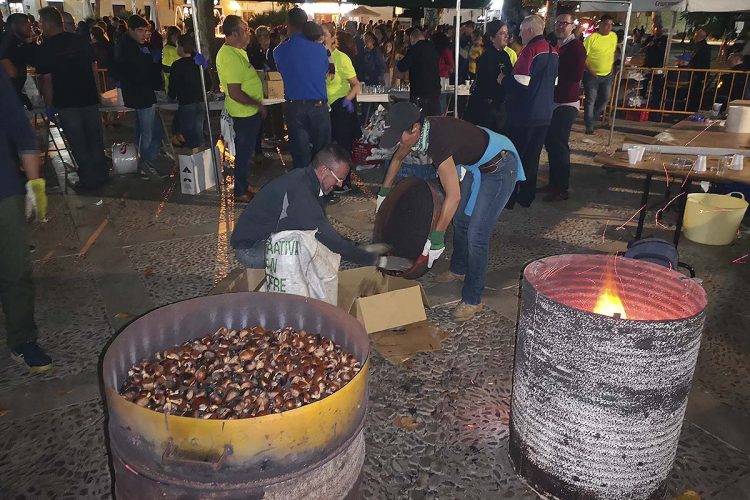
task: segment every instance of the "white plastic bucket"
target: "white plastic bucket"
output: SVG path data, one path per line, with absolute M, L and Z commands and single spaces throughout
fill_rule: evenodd
M 688 195 L 684 213 L 683 232 L 685 237 L 695 242 L 710 245 L 728 245 L 734 241 L 740 224 L 748 207 L 748 203 L 744 198 L 744 194 L 737 192 L 724 195 L 705 193 L 694 193 Z

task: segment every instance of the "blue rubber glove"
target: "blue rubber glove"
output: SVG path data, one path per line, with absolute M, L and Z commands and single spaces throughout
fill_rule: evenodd
M 194 60 L 195 64 L 200 66 L 204 69 L 208 69 L 209 65 L 207 60 L 206 59 L 203 55 L 202 53 L 196 52 L 193 57 L 193 62 Z
M 151 55 L 149 48 L 144 46 L 140 48 L 141 53 L 148 55 Z
M 342 102 L 342 107 L 347 111 L 350 113 L 354 113 L 355 109 L 354 103 L 349 99 L 348 98 L 344 98 Z
M 50 122 L 56 122 L 57 114 L 57 110 L 53 107 L 55 106 L 47 106 L 45 109 L 45 113 L 47 117 Z

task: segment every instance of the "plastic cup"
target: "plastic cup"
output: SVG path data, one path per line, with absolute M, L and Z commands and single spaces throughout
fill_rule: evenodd
M 637 162 L 641 162 L 643 159 L 643 158 L 645 151 L 645 147 L 643 146 L 635 146 L 636 151 L 638 152 L 637 161 Z
M 640 153 L 637 148 L 633 147 L 627 149 L 628 157 L 628 163 L 631 164 L 635 164 L 639 161 L 639 157 Z
M 744 164 L 744 155 L 735 154 L 731 157 L 731 161 L 729 167 L 730 170 L 739 171 L 743 170 Z
M 707 157 L 704 155 L 699 155 L 694 163 L 694 171 L 697 172 L 705 172 L 707 169 Z

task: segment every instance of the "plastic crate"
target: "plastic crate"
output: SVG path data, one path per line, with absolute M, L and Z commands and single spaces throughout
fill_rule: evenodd
M 378 164 L 383 160 L 366 160 L 371 155 L 373 150 L 378 145 L 365 143 L 361 141 L 354 141 L 352 145 L 352 159 L 355 164 L 360 165 L 373 165 Z
M 625 112 L 625 119 L 631 121 L 643 122 L 649 120 L 649 111 L 640 111 L 630 110 Z

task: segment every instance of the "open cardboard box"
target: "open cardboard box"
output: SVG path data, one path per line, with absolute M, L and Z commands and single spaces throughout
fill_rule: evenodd
M 426 295 L 420 284 L 414 281 L 382 274 L 374 266 L 339 271 L 338 306 L 347 311 L 363 325 L 368 333 L 372 333 L 395 329 L 420 322 L 426 321 L 425 307 L 429 307 Z M 212 294 L 260 290 L 265 280 L 265 269 L 246 269 L 231 273 L 212 290 Z

